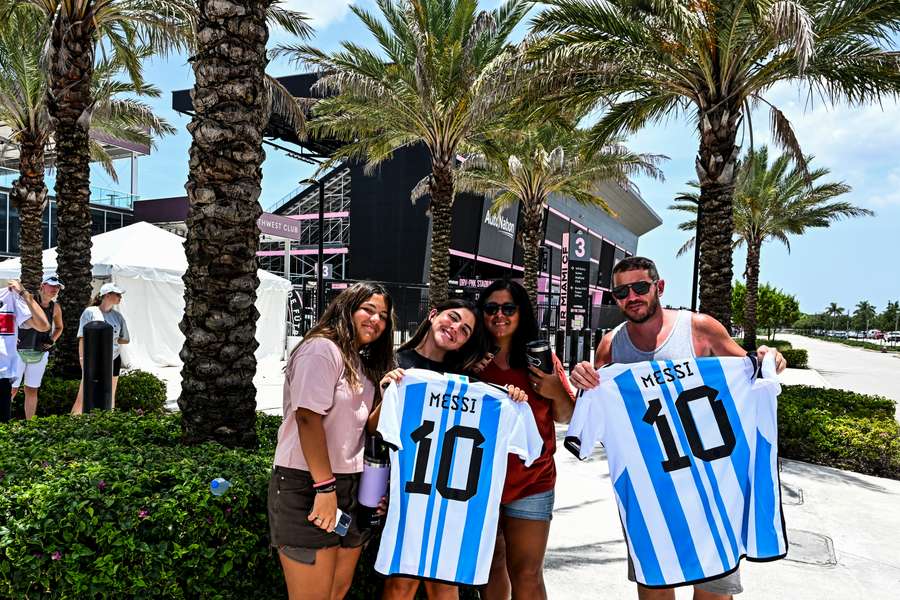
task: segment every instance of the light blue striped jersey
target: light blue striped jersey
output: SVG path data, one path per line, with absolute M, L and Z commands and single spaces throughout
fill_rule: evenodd
M 763 362 L 762 377 L 754 378 L 755 362 L 748 358 L 696 358 L 615 365 L 598 370 L 601 385 L 579 398 L 567 435 L 566 447 L 585 459 L 599 440 L 606 446 L 610 475 L 637 581 L 647 587 L 665 587 L 693 583 L 734 571 L 741 558 L 764 561 L 785 557 L 787 548 L 777 469 L 777 396 L 780 392 L 772 355 Z
M 410 368 L 405 373 L 400 385 L 390 384 L 384 395 L 378 429 L 385 442 L 392 446 L 389 508 L 376 562 L 376 571 L 386 575 L 398 574 L 477 586 L 487 582 L 495 541 L 501 496 L 506 474 L 508 453 L 518 454 L 528 465 L 540 456 L 543 442 L 528 404 L 512 402 L 500 388 L 482 383 L 469 383 L 466 378 Z

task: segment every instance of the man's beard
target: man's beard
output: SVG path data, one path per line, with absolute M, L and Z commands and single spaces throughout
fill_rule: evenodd
M 629 315 L 627 311 L 623 311 L 624 316 L 633 323 L 638 324 L 642 324 L 654 316 L 658 310 L 660 305 L 658 297 L 656 295 L 649 303 L 647 313 L 643 317 L 635 318 Z

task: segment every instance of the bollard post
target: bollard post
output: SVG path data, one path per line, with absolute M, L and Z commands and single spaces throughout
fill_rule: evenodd
M 113 360 L 112 356 L 113 338 L 113 327 L 104 321 L 92 321 L 84 326 L 83 330 L 84 358 L 83 362 L 84 398 L 84 412 L 86 413 L 94 409 L 110 410 L 112 406 L 112 378 Z

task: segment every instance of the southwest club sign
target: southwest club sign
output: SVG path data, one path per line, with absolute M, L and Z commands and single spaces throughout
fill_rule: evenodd
M 263 213 L 257 221 L 257 226 L 262 234 L 293 240 L 300 240 L 300 222 L 286 217 L 269 213 Z

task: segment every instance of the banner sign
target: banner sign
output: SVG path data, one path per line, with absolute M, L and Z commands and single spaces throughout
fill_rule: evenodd
M 289 295 L 289 303 L 288 307 L 290 323 L 292 332 L 291 335 L 295 336 L 302 335 L 303 313 L 303 299 L 301 290 L 294 288 Z
M 519 203 L 516 202 L 494 215 L 490 210 L 493 204 L 493 198 L 485 197 L 483 201 L 480 231 L 478 246 L 478 255 L 484 257 L 506 263 L 512 263 L 515 244 L 516 223 Z
M 569 284 L 569 266 L 570 236 L 568 232 L 562 232 L 560 280 L 559 315 L 558 331 L 568 331 L 568 310 L 569 296 L 568 292 Z
M 257 225 L 261 233 L 277 237 L 293 240 L 300 240 L 301 236 L 300 231 L 300 222 L 283 216 L 269 213 L 263 213 L 257 221 Z
M 589 275 L 590 271 L 590 239 L 586 231 L 578 229 L 569 236 L 570 240 L 568 267 L 568 296 L 569 328 L 573 330 L 579 330 L 590 327 L 590 314 L 591 304 Z M 568 246 L 564 244 L 564 249 Z

